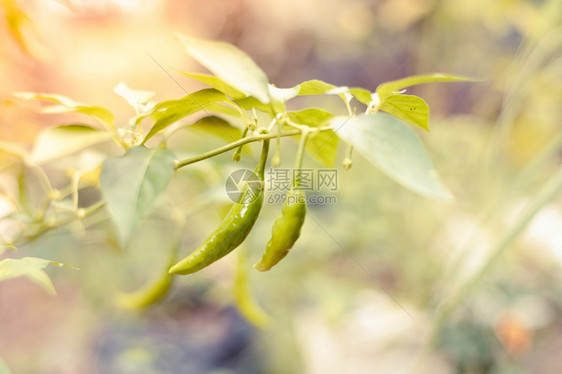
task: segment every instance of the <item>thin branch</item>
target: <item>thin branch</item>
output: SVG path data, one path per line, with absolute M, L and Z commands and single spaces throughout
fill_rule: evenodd
M 176 170 L 188 165 L 192 164 L 223 153 L 249 143 L 257 141 L 261 141 L 267 139 L 271 139 L 280 135 L 274 134 L 268 133 L 270 134 L 261 134 L 255 135 L 240 139 L 236 141 L 215 149 L 190 158 L 176 162 Z M 280 134 L 282 137 L 298 135 L 302 131 L 298 130 L 293 130 Z

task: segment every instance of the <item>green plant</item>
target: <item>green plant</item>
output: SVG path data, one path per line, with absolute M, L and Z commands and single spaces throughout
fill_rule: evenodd
M 223 257 L 239 246 L 246 238 L 252 229 L 258 217 L 263 204 L 263 183 L 265 167 L 268 156 L 269 148 L 269 140 L 264 140 L 261 157 L 255 171 L 261 185 L 254 190 L 247 182 L 238 202 L 234 204 L 221 224 L 205 241 L 198 249 L 182 260 L 170 268 L 169 273 L 181 275 L 191 274 L 204 268 Z
M 281 138 L 301 136 L 302 142 L 296 164 L 299 169 L 305 152 L 325 167 L 332 167 L 336 159 L 339 138 L 348 144 L 344 166 L 349 169 L 353 149 L 398 183 L 422 196 L 443 201 L 451 201 L 451 195 L 441 182 L 419 136 L 411 125 L 428 131 L 429 108 L 422 98 L 402 93 L 406 87 L 433 82 L 468 81 L 463 77 L 440 74 L 421 75 L 381 84 L 374 92 L 361 88 L 338 87 L 319 80 L 305 81 L 293 87 L 281 89 L 269 83 L 266 75 L 245 53 L 228 44 L 179 36 L 180 41 L 190 55 L 215 75 L 182 73 L 211 87 L 187 95 L 180 99 L 151 103 L 153 93 L 133 90 L 122 84 L 114 90 L 132 105 L 136 113 L 126 126 L 117 126 L 113 114 L 106 108 L 79 103 L 61 95 L 36 93 L 17 93 L 18 99 L 47 101 L 53 104 L 44 108 L 44 113 L 83 113 L 95 120 L 98 126 L 83 124 L 64 125 L 45 130 L 31 154 L 7 144 L 0 144 L 4 156 L 4 167 L 18 175 L 17 188 L 2 194 L 12 205 L 11 212 L 2 219 L 18 227 L 14 234 L 3 239 L 2 250 L 19 248 L 59 228 L 74 227 L 83 231 L 108 216 L 113 224 L 115 242 L 120 249 L 127 247 L 135 233 L 157 207 L 165 212 L 173 225 L 180 227 L 187 213 L 174 208 L 174 203 L 162 203 L 162 197 L 178 170 L 234 149 L 234 160 L 240 160 L 245 144 L 263 142 L 264 148 L 257 172 L 263 178 L 269 140 L 276 139 L 277 149 L 272 164 L 278 164 Z M 170 273 L 185 274 L 199 270 L 230 252 L 244 240 L 257 218 L 261 205 L 261 196 L 253 203 L 235 205 L 220 228 L 192 255 L 170 269 Z M 181 159 L 177 158 L 169 144 L 178 130 L 185 128 L 232 141 L 215 149 Z M 85 167 L 67 167 L 68 177 L 66 186 L 54 188 L 42 165 L 57 162 L 80 151 L 104 145 L 103 157 Z M 52 284 L 41 268 L 54 261 L 29 258 L 7 259 L 0 262 L 0 280 L 23 274 L 53 292 Z M 338 96 L 348 112 L 339 113 L 313 107 L 289 111 L 288 101 L 308 95 Z M 171 281 L 167 275 L 143 296 L 125 304 L 147 305 L 164 295 Z M 304 215 L 305 205 L 296 205 L 298 219 L 286 227 L 289 240 L 281 246 L 287 252 L 297 240 Z M 101 192 L 101 198 L 83 201 L 83 194 L 92 190 Z M 187 125 L 177 122 L 194 114 L 200 115 L 196 121 Z M 265 266 L 270 268 L 287 253 L 281 253 Z M 227 238 L 221 233 L 236 234 L 236 238 Z M 289 214 L 285 205 L 281 219 Z M 242 220 L 245 227 L 233 229 Z M 108 147 L 107 142 L 113 142 L 118 148 Z M 145 126 L 146 120 L 153 120 L 150 126 Z M 277 241 L 277 227 L 272 242 Z
M 293 178 L 291 188 L 288 193 L 283 206 L 281 215 L 275 221 L 272 228 L 272 236 L 269 242 L 267 243 L 265 252 L 259 262 L 254 265 L 255 270 L 264 271 L 269 270 L 283 259 L 288 253 L 298 239 L 306 216 L 306 193 L 301 188 L 299 176 Z M 304 131 L 301 138 L 295 164 L 295 170 L 301 169 L 304 150 L 308 136 L 307 131 Z

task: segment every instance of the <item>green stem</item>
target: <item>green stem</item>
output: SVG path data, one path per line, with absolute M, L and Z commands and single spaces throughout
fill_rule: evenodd
M 353 149 L 354 149 L 352 145 L 348 145 L 347 150 L 346 148 L 346 153 L 345 157 L 343 161 L 343 166 L 345 170 L 349 170 L 351 168 L 352 164 L 352 159 Z
M 253 125 L 248 116 L 245 110 L 237 104 L 235 102 L 228 100 L 228 101 L 224 102 L 229 105 L 239 112 L 239 113 L 246 124 L 247 127 L 251 127 Z
M 430 349 L 437 341 L 439 332 L 441 327 L 451 314 L 466 297 L 467 293 L 487 274 L 491 267 L 495 265 L 507 249 L 529 224 L 540 210 L 556 197 L 562 190 L 562 168 L 545 184 L 532 201 L 527 204 L 517 218 L 510 229 L 504 234 L 492 250 L 490 255 L 482 266 L 465 282 L 458 287 L 451 297 L 445 301 L 437 312 L 429 329 L 428 334 L 414 361 L 415 373 L 422 372 L 423 362 L 424 357 Z
M 258 163 L 258 167 L 255 169 L 255 173 L 263 180 L 265 169 L 266 164 L 269 152 L 269 147 L 270 139 L 264 139 L 260 159 Z
M 309 135 L 309 131 L 310 130 L 306 129 L 302 131 L 298 149 L 295 161 L 294 169 L 297 170 L 302 168 L 302 164 L 304 156 L 305 148 L 307 139 Z
M 295 188 L 299 188 L 301 184 L 300 181 L 301 176 L 299 171 L 302 167 L 304 156 L 306 143 L 310 132 L 306 127 L 302 132 L 296 157 L 294 166 L 292 186 L 291 187 L 291 191 Z
M 292 121 L 289 117 L 290 116 L 284 116 L 284 122 L 288 125 L 302 131 L 304 129 L 309 127 L 305 125 L 298 124 Z
M 490 256 L 485 263 L 460 289 L 449 301 L 444 304 L 439 315 L 438 321 L 446 319 L 463 298 L 464 294 L 486 274 L 491 267 L 497 262 L 504 252 L 509 246 L 527 226 L 539 211 L 558 195 L 562 189 L 562 168 L 554 175 L 538 193 L 533 200 L 526 205 L 510 229 L 504 235 L 493 250 Z
M 105 128 L 106 130 L 110 135 L 112 139 L 116 144 L 120 146 L 125 150 L 131 149 L 130 148 L 130 146 L 123 141 L 119 135 L 116 128 L 115 128 L 113 124 L 109 124 L 99 119 L 95 118 L 96 121 L 101 124 L 101 126 Z
M 241 157 L 241 153 L 243 148 L 243 146 L 239 146 L 233 155 L 233 161 L 237 161 L 236 162 L 240 161 Z M 246 126 L 243 131 L 241 138 L 241 139 L 246 138 L 247 135 L 249 130 L 249 126 Z
M 177 161 L 175 169 L 177 170 L 185 166 L 210 158 L 228 151 L 243 145 L 253 142 L 265 140 L 274 138 L 278 136 L 284 137 L 297 135 L 302 132 L 299 130 L 294 130 L 279 134 L 281 135 L 268 133 L 269 134 L 260 134 L 240 139 L 237 141 L 230 143 L 218 148 L 187 159 L 179 161 Z M 318 128 L 317 132 L 318 131 L 326 131 L 330 128 Z
M 83 213 L 79 216 L 82 218 L 84 218 L 92 214 L 103 207 L 105 204 L 106 203 L 102 200 L 99 201 L 85 208 L 83 208 Z

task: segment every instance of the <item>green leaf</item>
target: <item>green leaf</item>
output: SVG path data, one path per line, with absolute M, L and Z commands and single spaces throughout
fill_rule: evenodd
M 311 81 L 306 81 L 300 84 L 299 96 L 314 95 L 336 95 L 340 97 L 348 107 L 352 96 L 349 87 L 345 86 L 340 86 L 340 87 L 318 80 L 309 80 Z
M 429 132 L 429 108 L 426 102 L 422 98 L 411 95 L 393 94 L 386 98 L 380 108 L 380 110 L 384 111 L 408 123 L 421 128 Z
M 434 73 L 435 74 L 418 75 L 384 83 L 379 85 L 376 90 L 376 93 L 381 101 L 395 92 L 411 86 L 428 83 L 441 82 L 451 82 L 474 81 L 476 80 L 468 77 L 450 75 L 438 73 Z
M 0 254 L 7 250 L 17 250 L 17 249 L 14 245 L 10 244 L 7 244 L 3 243 L 5 244 L 0 244 Z
M 306 152 L 324 166 L 329 168 L 334 166 L 337 155 L 339 140 L 333 131 L 329 130 L 316 133 L 307 140 L 305 148 Z M 316 108 L 310 108 L 297 112 L 289 112 L 288 115 L 290 120 L 296 123 L 313 127 L 319 127 L 327 123 L 333 117 L 332 113 Z M 300 135 L 294 138 L 300 139 Z
M 2 17 L 4 22 L 2 23 L 3 33 L 5 29 L 23 51 L 35 59 L 42 60 L 47 56 L 46 48 L 41 42 L 41 38 L 37 31 L 34 23 L 20 7 L 19 1 L 15 0 L 2 0 L 0 3 L 0 8 L 3 8 Z
M 9 368 L 2 358 L 0 356 L 0 374 L 13 374 L 13 373 Z
M 6 28 L 10 35 L 23 51 L 31 55 L 25 35 L 27 30 L 32 27 L 32 22 L 25 12 L 22 11 L 15 0 L 5 0 L 0 3 L 0 7 L 3 7 L 3 18 L 5 18 L 6 24 Z
M 35 218 L 40 217 L 47 208 L 51 198 L 51 186 L 47 176 L 43 170 L 43 169 L 36 165 L 23 162 L 21 165 L 21 169 L 18 180 L 19 198 L 19 203 L 26 213 L 31 217 Z
M 147 91 L 135 90 L 128 87 L 125 83 L 121 82 L 114 88 L 114 92 L 125 99 L 135 110 L 137 114 L 143 113 L 147 108 L 149 101 L 153 98 L 156 93 L 155 92 Z
M 1 153 L 5 153 L 16 159 L 23 161 L 24 161 L 30 158 L 26 150 L 18 145 L 6 142 L 0 141 L 0 151 Z
M 21 276 L 24 276 L 41 286 L 49 293 L 53 295 L 57 295 L 55 289 L 48 275 L 43 270 L 47 265 L 51 264 L 59 266 L 63 266 L 76 269 L 68 265 L 53 261 L 32 257 L 26 257 L 19 259 L 5 259 L 0 262 L 0 281 Z
M 253 96 L 265 104 L 269 103 L 268 79 L 264 73 L 247 54 L 230 44 L 222 42 L 210 41 L 198 39 L 182 35 L 177 35 L 180 41 L 186 49 L 189 55 L 196 60 L 229 85 L 248 96 Z
M 45 130 L 39 136 L 36 142 L 32 153 L 32 157 L 35 162 L 41 163 L 69 155 L 73 153 L 97 144 L 110 140 L 111 136 L 106 132 L 98 130 L 88 126 L 75 124 L 77 125 L 68 125 L 60 126 Z
M 177 71 L 181 74 L 185 75 L 209 86 L 225 94 L 234 100 L 242 99 L 248 96 L 228 84 L 222 79 L 218 77 L 210 75 L 204 74 Z
M 248 110 L 255 109 L 261 111 L 265 113 L 273 114 L 272 107 L 268 104 L 264 104 L 254 97 L 249 97 L 242 99 L 234 100 L 234 102 L 242 108 Z
M 307 153 L 325 167 L 331 168 L 334 167 L 337 155 L 339 141 L 338 137 L 332 130 L 319 132 L 308 138 L 305 148 Z
M 224 115 L 238 119 L 242 119 L 242 117 L 239 111 L 230 106 L 223 105 L 220 103 L 212 103 L 205 107 L 206 111 L 210 113 L 215 113 Z
M 340 138 L 353 146 L 364 157 L 388 176 L 407 188 L 424 196 L 435 199 L 450 201 L 452 196 L 441 182 L 433 165 L 419 137 L 412 128 L 395 117 L 382 113 L 376 113 L 351 117 L 336 117 L 331 122 L 331 126 Z
M 274 85 L 269 84 L 269 94 L 271 98 L 271 103 L 276 113 L 282 113 L 286 111 L 285 103 L 294 97 L 298 96 L 300 89 L 300 85 L 295 86 L 290 88 L 279 88 Z
M 41 100 L 50 101 L 59 104 L 43 108 L 42 113 L 61 113 L 76 112 L 85 114 L 90 116 L 101 122 L 103 126 L 113 129 L 114 127 L 114 116 L 110 111 L 102 107 L 96 106 L 91 106 L 74 101 L 66 96 L 54 94 L 27 92 L 21 92 L 13 94 L 18 98 L 28 100 Z
M 319 127 L 323 125 L 335 115 L 329 112 L 322 109 L 314 108 L 309 108 L 304 110 L 296 112 L 288 112 L 289 119 L 295 123 L 304 125 L 312 127 Z
M 301 83 L 300 85 L 299 96 L 312 95 L 322 95 L 331 90 L 337 87 L 336 86 L 319 80 L 310 80 Z
M 101 191 L 112 219 L 116 226 L 120 245 L 125 246 L 128 242 L 131 235 L 147 217 L 151 211 L 155 202 L 165 190 L 174 172 L 174 154 L 168 150 L 159 148 L 149 149 L 143 146 L 138 146 L 130 149 L 124 156 L 109 158 L 104 162 L 100 177 Z
M 372 99 L 370 91 L 363 88 L 355 87 L 356 88 L 352 88 L 349 90 L 352 95 L 360 102 L 366 105 L 369 105 Z
M 202 110 L 209 104 L 228 100 L 223 93 L 214 89 L 204 89 L 193 93 L 177 100 L 170 100 L 162 102 L 156 105 L 151 112 L 147 114 L 156 122 L 145 137 L 142 143 L 143 144 L 152 137 L 172 124 L 185 117 Z M 137 117 L 137 123 L 141 121 L 145 116 Z
M 185 126 L 185 129 L 212 135 L 219 138 L 223 139 L 227 142 L 231 142 L 240 139 L 241 135 L 240 129 L 231 125 L 228 121 L 216 116 L 208 116 L 200 119 L 196 122 L 191 125 Z
M 270 83 L 269 88 L 270 95 L 273 100 L 282 103 L 284 103 L 295 97 L 299 95 L 300 91 L 300 84 L 289 88 L 279 88 L 271 84 Z
M 252 296 L 248 279 L 247 251 L 245 248 L 241 248 L 238 252 L 238 258 L 234 283 L 233 291 L 237 306 L 242 315 L 248 319 L 252 323 L 258 327 L 265 327 L 271 322 L 271 318 L 255 301 Z

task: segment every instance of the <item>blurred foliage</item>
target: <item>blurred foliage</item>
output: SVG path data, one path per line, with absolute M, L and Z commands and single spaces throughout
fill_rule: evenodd
M 0 75 L 5 83 L 0 111 L 2 138 L 27 147 L 33 142 L 54 189 L 75 180 L 85 187 L 72 205 L 83 208 L 100 199 L 95 184 L 101 154 L 115 152 L 104 137 L 87 150 L 71 153 L 55 164 L 50 157 L 61 145 L 47 149 L 39 145 L 58 127 L 36 137 L 39 128 L 69 120 L 74 129 L 66 144 L 80 141 L 84 117 L 39 117 L 13 104 L 12 91 L 61 92 L 84 101 L 118 108 L 110 88 L 121 80 L 174 97 L 183 94 L 142 49 L 152 53 L 166 66 L 184 68 L 170 41 L 172 29 L 232 42 L 250 53 L 278 86 L 288 87 L 309 77 L 374 90 L 380 82 L 432 71 L 448 71 L 487 79 L 484 83 L 414 87 L 406 92 L 424 97 L 431 109 L 430 134 L 422 137 L 455 201 L 448 205 L 427 201 L 399 187 L 356 154 L 350 171 L 340 171 L 336 206 L 311 206 L 299 242 L 281 265 L 267 274 L 247 273 L 248 290 L 274 322 L 267 330 L 253 329 L 233 311 L 236 260 L 230 257 L 199 274 L 176 282 L 169 296 L 146 311 L 135 314 L 116 307 L 114 295 L 151 283 L 168 264 L 177 216 L 169 213 L 164 200 L 140 227 L 125 250 L 118 248 L 105 211 L 99 210 L 80 223 L 58 228 L 18 249 L 27 256 L 54 259 L 81 269 L 48 269 L 59 295 L 52 299 L 18 278 L 0 283 L 0 319 L 11 322 L 0 330 L 0 355 L 15 373 L 67 373 L 83 371 L 117 373 L 150 372 L 324 373 L 412 371 L 442 373 L 553 373 L 562 371 L 557 353 L 562 349 L 562 284 L 560 280 L 562 209 L 559 193 L 541 209 L 518 238 L 497 252 L 498 244 L 512 230 L 520 214 L 560 172 L 561 156 L 562 11 L 560 1 L 351 1 L 268 2 L 211 0 L 202 5 L 194 1 L 170 1 L 125 7 L 111 1 L 90 2 L 68 1 L 71 10 L 47 2 L 23 2 L 16 12 L 12 1 L 2 2 L 5 17 L 0 37 L 7 51 L 0 61 Z M 187 225 L 180 246 L 183 255 L 220 222 L 221 210 L 228 202 L 223 192 L 224 178 L 233 168 L 227 154 L 180 170 L 167 189 Z M 31 164 L 20 163 L 16 144 L 0 157 L 2 188 L 18 191 L 17 177 L 42 179 Z M 32 20 L 51 56 L 39 60 L 19 54 L 27 39 L 8 17 L 22 11 Z M 167 144 L 180 154 L 197 154 L 224 143 L 194 132 L 180 131 Z M 247 240 L 248 257 L 258 259 L 279 207 L 265 206 L 260 224 Z M 5 237 L 25 230 L 31 235 L 44 229 L 34 220 L 23 227 L 5 218 L 0 229 Z M 282 167 L 290 164 L 295 148 L 288 144 L 281 155 Z M 12 214 L 14 206 L 2 190 L 1 214 Z M 33 196 L 30 210 L 47 198 L 41 191 L 24 192 Z M 132 115 L 125 109 L 116 111 L 116 124 Z M 173 76 L 192 93 L 194 81 Z M 340 110 L 342 105 L 328 98 L 324 102 Z M 319 99 L 307 96 L 303 104 L 314 105 Z M 318 162 L 308 156 L 304 163 L 317 168 Z M 342 164 L 341 149 L 335 164 Z M 7 248 L 1 258 L 13 255 Z M 445 316 L 443 306 L 452 305 Z

